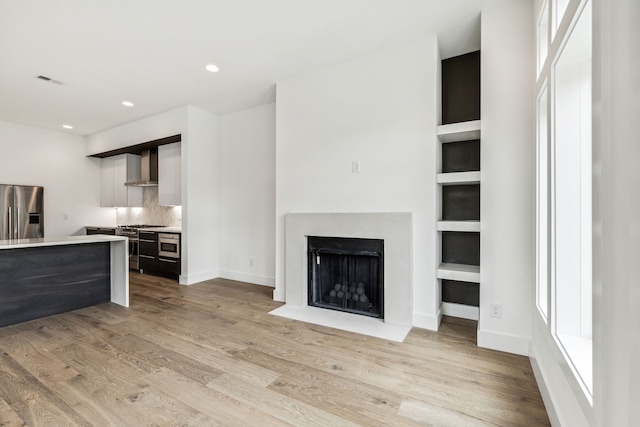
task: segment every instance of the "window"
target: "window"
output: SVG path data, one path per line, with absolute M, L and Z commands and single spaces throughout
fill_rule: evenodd
M 591 108 L 592 103 L 591 90 L 591 2 L 589 1 L 582 11 L 554 65 L 553 157 L 554 161 L 552 176 L 553 206 L 552 244 L 554 257 L 552 279 L 554 309 L 552 328 L 559 343 L 582 385 L 591 393 L 592 383 L 592 355 L 591 326 L 592 312 L 592 213 Z
M 552 28 L 553 32 L 552 39 L 554 38 L 557 31 L 564 16 L 568 6 L 571 0 L 552 0 L 553 2 L 552 14 L 553 18 L 553 24 L 554 24 Z
M 537 55 L 538 73 L 541 72 L 548 54 L 549 34 L 549 5 L 548 1 L 545 1 L 542 7 L 537 26 Z
M 550 66 L 539 70 L 536 116 L 537 130 L 537 230 L 536 303 L 538 311 L 545 322 L 588 399 L 592 400 L 592 250 L 592 102 L 591 89 L 592 55 L 591 0 L 570 0 L 579 4 L 570 18 L 571 24 L 558 33 L 562 43 L 547 44 L 548 54 L 553 60 Z M 549 0 L 543 7 L 538 21 L 538 32 L 545 32 L 544 17 L 546 7 L 551 9 L 554 33 L 569 4 L 569 0 Z M 540 44 L 547 36 L 538 33 L 538 55 L 542 53 Z
M 549 282 L 549 238 L 548 240 L 549 228 L 548 178 L 549 172 L 548 162 L 549 152 L 548 129 L 547 119 L 548 113 L 548 103 L 547 86 L 545 84 L 538 98 L 537 105 L 537 276 L 536 280 L 537 286 L 537 306 L 546 322 L 548 317 L 549 294 L 548 290 Z

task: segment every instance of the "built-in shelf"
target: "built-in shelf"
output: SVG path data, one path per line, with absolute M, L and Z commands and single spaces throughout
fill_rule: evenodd
M 475 140 L 481 138 L 481 120 L 473 120 L 475 121 L 462 122 L 438 126 L 436 130 L 437 131 L 437 135 L 442 143 L 456 142 L 461 141 Z
M 480 232 L 480 221 L 437 221 L 437 231 L 448 231 L 471 232 Z
M 462 281 L 468 282 L 479 283 L 480 281 L 480 266 L 469 265 L 448 263 L 441 263 L 437 270 L 437 278 L 442 279 Z
M 440 286 L 440 308 L 443 315 L 479 321 L 480 289 L 480 246 L 481 226 L 480 222 L 481 172 L 480 51 L 442 60 L 441 73 L 442 105 L 441 116 L 443 125 L 437 126 L 436 133 L 439 143 L 439 169 L 436 178 L 436 190 L 439 201 L 439 220 L 436 224 L 439 265 L 437 269 L 437 281 Z
M 438 184 L 447 185 L 452 185 L 475 184 L 480 183 L 481 175 L 481 171 L 471 171 L 469 172 L 441 173 L 437 174 L 436 181 Z
M 472 320 L 479 320 L 479 307 L 471 306 L 462 304 L 443 302 L 441 311 L 443 315 Z

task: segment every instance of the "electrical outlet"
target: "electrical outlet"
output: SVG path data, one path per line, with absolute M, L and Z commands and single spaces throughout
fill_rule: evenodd
M 356 160 L 352 161 L 352 172 L 357 173 L 361 172 L 360 171 L 360 161 Z
M 490 306 L 490 316 L 494 318 L 502 318 L 502 308 L 501 304 L 495 303 L 491 303 Z
M 62 219 L 65 221 L 69 220 L 69 214 L 67 213 L 63 213 L 62 215 Z
M 253 267 L 254 266 L 254 262 L 253 259 L 249 259 L 249 266 Z

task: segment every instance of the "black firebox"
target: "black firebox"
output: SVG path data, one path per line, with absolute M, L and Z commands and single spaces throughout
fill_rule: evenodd
M 318 307 L 348 312 L 372 317 L 384 319 L 384 241 L 379 239 L 344 238 L 332 237 L 316 237 L 308 236 L 308 305 Z

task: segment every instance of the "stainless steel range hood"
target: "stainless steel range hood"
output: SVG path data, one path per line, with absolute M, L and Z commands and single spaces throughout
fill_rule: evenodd
M 158 186 L 158 157 L 157 150 L 152 149 L 141 152 L 141 179 L 137 181 L 127 182 L 126 181 L 125 186 L 144 187 Z

